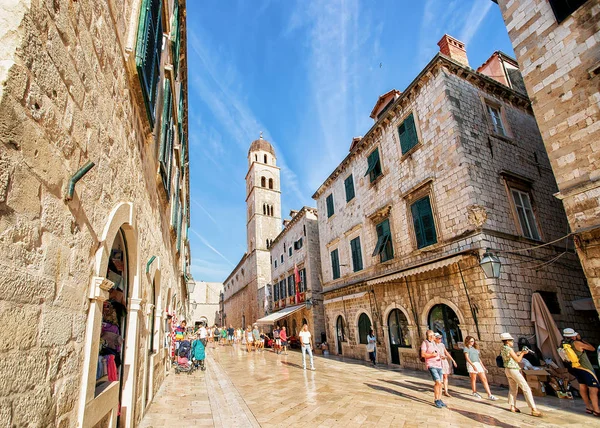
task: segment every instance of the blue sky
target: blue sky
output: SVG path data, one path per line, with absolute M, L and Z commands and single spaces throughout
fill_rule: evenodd
M 211 1 L 187 0 L 188 40 L 189 125 L 191 193 L 191 228 L 192 274 L 196 280 L 222 282 L 246 251 L 246 228 L 245 181 L 248 146 L 261 132 L 276 148 L 282 179 L 282 213 L 286 214 L 305 205 L 314 206 L 313 193 L 346 155 L 353 137 L 366 134 L 373 122 L 368 116 L 379 96 L 393 88 L 404 90 L 438 51 L 437 43 L 445 32 L 466 43 L 470 64 L 474 68 L 480 65 L 497 49 L 514 56 L 498 6 L 490 0 L 351 0 L 303 1 L 247 0 Z

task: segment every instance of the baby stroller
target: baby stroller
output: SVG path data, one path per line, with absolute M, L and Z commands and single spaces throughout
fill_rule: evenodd
M 194 371 L 195 367 L 191 362 L 191 344 L 189 340 L 184 340 L 179 343 L 179 347 L 178 347 L 175 365 L 175 373 L 178 374 L 182 372 L 189 374 Z
M 205 362 L 205 346 L 202 340 L 194 340 L 192 344 L 192 353 L 191 351 L 193 365 L 196 369 L 199 368 L 203 371 L 207 370 L 206 369 Z

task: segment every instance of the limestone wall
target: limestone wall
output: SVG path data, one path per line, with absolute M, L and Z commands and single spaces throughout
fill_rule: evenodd
M 171 205 L 157 177 L 157 130 L 151 129 L 139 93 L 137 77 L 129 66 L 131 55 L 128 50 L 135 42 L 140 2 L 48 1 L 35 0 L 13 2 L 6 20 L 13 27 L 0 32 L 2 55 L 0 109 L 0 319 L 4 328 L 0 353 L 0 421 L 7 426 L 75 426 L 80 415 L 85 356 L 98 355 L 97 340 L 86 335 L 92 277 L 106 274 L 106 254 L 120 225 L 127 239 L 130 297 L 130 318 L 126 349 L 126 380 L 121 425 L 135 423 L 141 419 L 147 379 L 147 346 L 152 280 L 158 285 L 157 312 L 160 327 L 163 313 L 169 306 L 168 293 L 182 295 L 181 274 L 184 254 L 175 254 L 175 240 L 171 234 Z M 163 328 L 155 341 L 156 356 L 151 391 L 156 391 L 164 376 Z M 69 178 L 89 159 L 96 165 L 77 183 L 73 200 L 65 203 L 64 196 Z M 144 267 L 151 256 L 157 256 L 148 275 Z M 163 62 L 169 61 L 170 50 L 165 48 Z M 169 1 L 166 15 L 170 18 L 173 2 Z

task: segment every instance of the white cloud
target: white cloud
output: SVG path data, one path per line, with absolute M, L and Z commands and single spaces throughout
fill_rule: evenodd
M 471 9 L 464 22 L 462 29 L 459 33 L 459 40 L 463 41 L 467 46 L 475 34 L 476 34 L 485 18 L 493 5 L 492 1 L 481 1 L 475 0 Z
M 195 234 L 201 241 L 207 247 L 216 254 L 231 265 L 231 267 L 234 267 L 235 265 L 213 246 L 201 235 L 192 228 L 188 229 Z

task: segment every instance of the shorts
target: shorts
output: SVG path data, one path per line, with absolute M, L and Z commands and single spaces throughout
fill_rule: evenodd
M 276 345 L 281 346 L 281 341 L 278 337 L 276 340 L 275 338 L 275 343 Z
M 288 342 L 287 340 L 285 341 L 282 340 L 281 342 L 281 346 L 286 347 L 288 346 Z
M 442 382 L 443 380 L 443 372 L 442 368 L 434 367 L 429 367 L 429 371 L 431 375 L 434 382 Z
M 473 367 L 469 364 L 467 364 L 467 370 L 469 374 L 485 373 L 483 372 L 485 372 L 480 362 L 473 362 L 474 367 L 475 366 L 477 370 L 473 369 Z
M 233 341 L 233 335 L 228 335 L 227 339 L 231 341 L 232 339 Z
M 598 380 L 595 375 L 586 370 L 575 368 L 571 368 L 567 371 L 576 377 L 577 381 L 581 384 L 587 385 L 589 387 L 593 387 L 597 388 L 600 386 Z

